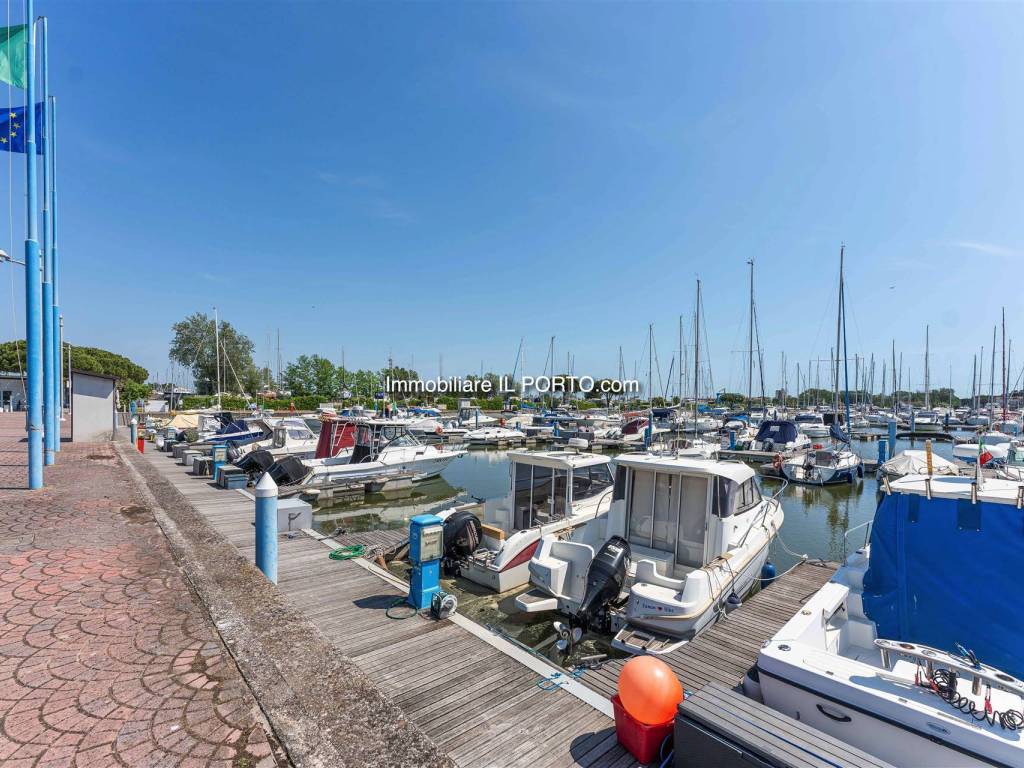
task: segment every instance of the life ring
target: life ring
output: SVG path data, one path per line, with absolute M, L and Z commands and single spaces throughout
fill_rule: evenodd
M 504 418 L 500 418 L 499 423 L 501 427 L 505 427 L 506 426 L 506 422 Z
M 781 470 L 783 463 L 783 459 L 782 454 L 777 452 L 773 455 L 772 464 L 773 468 L 777 471 Z
M 440 424 L 435 427 L 435 434 L 439 436 L 443 435 L 443 430 Z

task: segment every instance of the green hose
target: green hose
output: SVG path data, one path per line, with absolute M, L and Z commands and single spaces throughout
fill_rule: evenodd
M 385 614 L 389 619 L 400 620 L 407 619 L 417 615 L 419 611 L 408 603 L 406 597 L 399 597 L 386 609 Z M 412 611 L 403 615 L 392 615 L 391 610 L 399 607 L 403 605 Z
M 349 546 L 343 546 L 332 550 L 329 554 L 330 559 L 340 561 L 361 557 L 366 553 L 367 549 L 365 545 L 353 545 Z

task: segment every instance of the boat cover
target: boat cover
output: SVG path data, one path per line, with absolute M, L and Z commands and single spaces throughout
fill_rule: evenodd
M 927 475 L 927 453 L 923 450 L 905 450 L 882 464 L 881 471 L 889 476 L 902 477 L 908 475 Z M 933 454 L 932 459 L 932 473 L 938 475 L 955 475 L 960 474 L 957 465 L 953 462 L 940 456 Z
M 798 436 L 797 429 L 794 423 L 790 421 L 778 420 L 767 420 L 762 422 L 755 438 L 756 442 L 762 442 L 766 440 L 772 440 L 776 446 L 780 446 L 796 441 Z
M 958 654 L 957 643 L 974 652 L 980 661 L 1019 678 L 1024 677 L 1024 613 L 1017 606 L 1021 575 L 1024 571 L 1024 513 L 1016 505 L 986 501 L 972 504 L 970 498 L 939 498 L 907 493 L 884 495 L 875 515 L 871 536 L 870 565 L 864 579 L 863 605 L 866 615 L 876 623 L 878 637 L 927 645 Z

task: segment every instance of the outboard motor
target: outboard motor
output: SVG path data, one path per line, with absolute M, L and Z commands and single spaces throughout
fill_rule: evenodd
M 268 468 L 267 471 L 278 486 L 284 486 L 297 484 L 305 478 L 311 470 L 305 465 L 297 457 L 288 455 L 283 457 Z
M 250 452 L 234 463 L 238 467 L 251 475 L 256 474 L 261 474 L 270 469 L 275 462 L 275 457 L 269 450 L 263 449 L 258 449 Z
M 578 611 L 574 617 L 575 621 L 586 624 L 592 624 L 601 610 L 609 603 L 617 598 L 621 591 L 626 575 L 631 552 L 629 543 L 621 537 L 613 536 L 599 550 L 590 564 L 587 575 L 585 595 Z
M 459 572 L 458 563 L 474 553 L 482 541 L 482 527 L 479 519 L 472 511 L 464 510 L 452 514 L 445 519 L 443 526 L 444 564 L 446 572 L 457 576 Z

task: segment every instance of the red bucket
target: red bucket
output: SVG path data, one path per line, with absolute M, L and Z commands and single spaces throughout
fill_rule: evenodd
M 641 723 L 633 718 L 622 706 L 619 696 L 615 695 L 611 700 L 613 704 L 617 740 L 641 763 L 645 764 L 652 763 L 660 757 L 660 748 L 666 737 L 673 732 L 674 717 L 663 724 L 649 725 Z
M 137 449 L 140 453 L 144 453 L 145 438 L 139 436 L 136 441 Z

